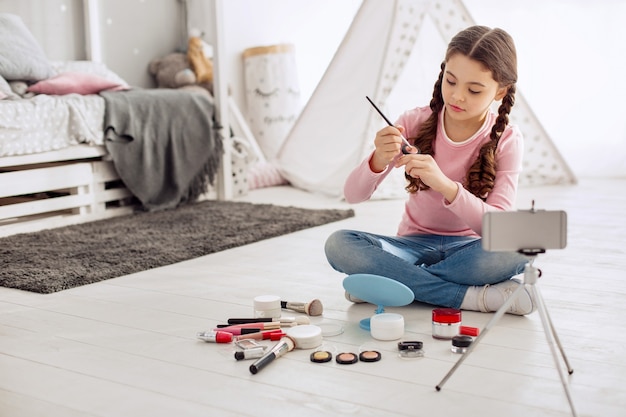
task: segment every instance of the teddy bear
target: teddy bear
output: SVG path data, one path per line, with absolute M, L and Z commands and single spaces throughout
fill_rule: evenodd
M 175 52 L 160 58 L 154 59 L 149 63 L 148 70 L 155 80 L 158 88 L 180 88 L 199 91 L 204 90 L 212 94 L 212 70 L 210 79 L 206 82 L 206 77 L 200 80 L 192 68 L 187 52 Z
M 193 71 L 199 83 L 212 83 L 213 77 L 213 65 L 211 60 L 212 56 L 207 56 L 208 54 L 212 55 L 210 46 L 203 41 L 199 36 L 190 36 L 188 42 L 187 56 Z

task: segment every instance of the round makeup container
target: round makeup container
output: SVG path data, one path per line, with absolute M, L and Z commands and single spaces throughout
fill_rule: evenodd
M 359 356 L 359 360 L 363 362 L 376 362 L 380 360 L 382 356 L 380 352 L 375 350 L 368 350 L 360 352 Z
M 262 295 L 254 298 L 253 303 L 253 313 L 255 318 L 281 318 L 281 300 L 279 296 L 271 295 Z
M 332 357 L 332 353 L 328 351 L 316 351 L 310 354 L 310 360 L 311 362 L 320 363 L 325 363 L 331 361 Z
M 320 327 L 315 325 L 298 325 L 287 330 L 286 334 L 294 340 L 296 349 L 311 349 L 319 347 L 322 343 L 323 340 L 322 335 L 322 331 Z
M 457 336 L 453 336 L 451 344 L 452 344 L 451 349 L 452 352 L 461 354 L 466 352 L 469 347 L 473 341 L 473 337 L 462 335 Z
M 343 352 L 345 353 L 341 353 L 336 356 L 336 363 L 344 365 L 349 364 L 353 364 L 357 362 L 358 362 L 358 357 L 355 353 L 349 352 Z
M 459 334 L 459 329 L 460 331 L 462 317 L 461 310 L 450 308 L 438 308 L 432 310 L 432 337 L 436 339 L 448 340 Z
M 393 313 L 380 313 L 382 314 L 377 314 L 371 317 L 370 322 L 370 331 L 373 338 L 380 340 L 396 340 L 402 338 L 404 334 L 404 319 L 402 315 Z

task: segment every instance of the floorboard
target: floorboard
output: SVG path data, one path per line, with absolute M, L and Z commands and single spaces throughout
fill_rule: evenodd
M 571 414 L 538 313 L 525 317 L 505 315 L 438 393 L 435 387 L 460 356 L 450 352 L 449 343 L 431 338 L 430 306 L 421 304 L 385 309 L 405 316 L 405 339 L 423 340 L 425 357 L 416 359 L 399 358 L 395 341 L 377 341 L 358 327 L 358 321 L 374 313 L 372 304 L 353 305 L 344 299 L 340 274 L 328 267 L 323 252 L 323 240 L 338 227 L 393 234 L 402 209 L 402 200 L 380 200 L 355 205 L 356 217 L 183 262 L 48 295 L 0 288 L 0 416 L 94 417 L 153 416 L 410 416 L 479 415 L 483 417 L 567 416 Z M 626 233 L 626 179 L 586 179 L 574 186 L 527 187 L 520 190 L 517 207 L 529 209 L 534 199 L 536 209 L 565 210 L 568 216 L 568 247 L 538 256 L 534 264 L 543 271 L 538 285 L 574 371 L 568 378 L 578 416 L 622 417 L 626 404 L 626 336 L 621 319 L 626 313 L 626 250 L 623 244 Z M 254 376 L 248 370 L 251 361 L 235 361 L 233 345 L 204 343 L 195 338 L 196 331 L 209 330 L 230 317 L 252 315 L 252 298 L 262 294 L 276 294 L 289 301 L 322 300 L 325 314 L 310 319 L 314 325 L 342 327 L 343 334 L 325 338 L 321 348 L 337 353 L 376 349 L 384 354 L 380 362 L 349 365 L 310 363 L 310 350 L 295 349 Z M 252 191 L 241 200 L 315 208 L 347 208 L 345 202 L 283 186 Z M 483 328 L 493 314 L 463 312 L 463 324 Z M 286 310 L 283 315 L 300 315 Z

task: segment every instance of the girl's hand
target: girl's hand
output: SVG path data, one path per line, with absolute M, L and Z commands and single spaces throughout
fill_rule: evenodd
M 455 199 L 458 192 L 458 184 L 446 176 L 441 170 L 436 162 L 431 155 L 421 154 L 410 154 L 401 156 L 395 163 L 396 168 L 404 166 L 406 174 L 414 178 L 419 179 L 433 190 L 441 193 L 448 202 L 452 202 Z
M 374 142 L 375 150 L 373 155 L 370 160 L 370 167 L 373 172 L 382 172 L 387 166 L 401 151 L 403 143 L 401 135 L 402 135 L 405 129 L 401 126 L 395 127 L 391 126 L 387 126 L 377 132 Z

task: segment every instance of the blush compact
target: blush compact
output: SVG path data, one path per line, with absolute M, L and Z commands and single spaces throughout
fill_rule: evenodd
M 351 352 L 343 352 L 345 353 L 341 353 L 336 356 L 336 362 L 339 364 L 353 364 L 357 362 L 359 360 L 357 355 Z
M 380 355 L 382 354 L 378 351 L 372 350 L 365 350 L 367 351 L 362 351 L 359 355 L 359 360 L 363 362 L 376 362 L 380 360 L 382 356 Z

